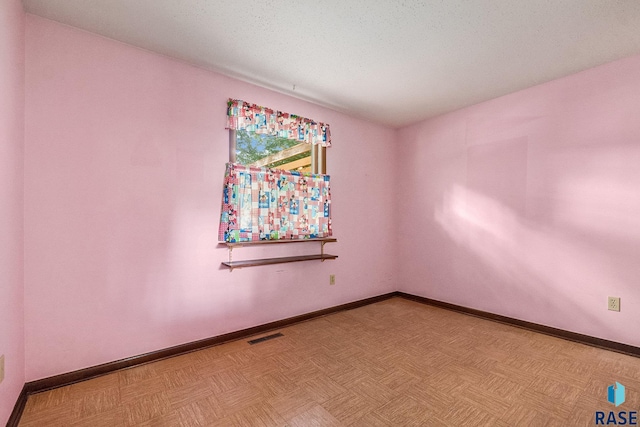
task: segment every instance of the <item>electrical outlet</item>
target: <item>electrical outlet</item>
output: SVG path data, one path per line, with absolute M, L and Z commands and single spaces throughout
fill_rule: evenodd
M 329 284 L 331 285 L 335 285 L 335 275 L 333 274 L 332 273 L 329 277 Z
M 0 355 L 0 383 L 2 383 L 4 379 L 4 373 L 5 357 L 4 355 Z
M 620 298 L 618 297 L 608 297 L 608 310 L 613 311 L 620 311 Z

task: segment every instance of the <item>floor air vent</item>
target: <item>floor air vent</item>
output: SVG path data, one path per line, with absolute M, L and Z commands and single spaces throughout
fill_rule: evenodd
M 281 333 L 276 333 L 274 334 L 262 337 L 248 341 L 248 343 L 252 345 L 255 344 L 256 344 L 273 339 L 283 336 L 283 334 Z

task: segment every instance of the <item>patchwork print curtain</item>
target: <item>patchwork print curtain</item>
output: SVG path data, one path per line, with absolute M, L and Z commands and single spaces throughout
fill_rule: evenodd
M 240 100 L 228 99 L 227 129 L 244 130 L 261 134 L 267 134 L 327 147 L 331 146 L 330 128 L 328 124 L 313 121 L 313 120 L 280 111 L 276 111 Z
M 219 241 L 232 242 L 286 239 L 300 239 L 332 236 L 330 210 L 330 188 L 328 175 L 308 174 L 292 171 L 249 167 L 228 162 L 224 179 L 223 200 L 219 234 Z

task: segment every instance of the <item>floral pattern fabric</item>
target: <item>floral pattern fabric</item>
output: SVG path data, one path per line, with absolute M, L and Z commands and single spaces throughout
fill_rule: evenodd
M 328 175 L 304 174 L 299 172 L 250 167 L 228 162 L 224 179 L 223 198 L 219 235 L 219 241 L 230 242 L 288 239 L 303 239 L 332 236 L 330 210 L 330 183 Z
M 227 129 L 244 130 L 261 134 L 267 134 L 308 143 L 327 147 L 331 146 L 331 137 L 329 125 L 291 114 L 248 103 L 241 100 L 229 99 L 227 114 Z

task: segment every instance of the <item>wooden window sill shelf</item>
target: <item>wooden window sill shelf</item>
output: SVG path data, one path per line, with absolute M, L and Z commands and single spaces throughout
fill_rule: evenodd
M 222 262 L 222 265 L 231 269 L 246 267 L 267 265 L 313 260 L 330 260 L 338 258 L 338 255 L 324 254 L 312 254 L 314 255 L 309 255 L 285 257 L 258 259 L 236 261 L 226 262 Z
M 220 242 L 229 248 L 229 262 L 222 262 L 222 266 L 229 268 L 231 272 L 233 269 L 238 268 L 276 264 L 314 260 L 318 260 L 322 261 L 335 259 L 339 256 L 324 253 L 324 244 L 329 243 L 337 242 L 336 238 L 314 238 L 310 239 L 278 240 L 246 241 L 248 242 Z M 232 256 L 233 249 L 246 246 L 252 246 L 270 244 L 297 243 L 309 243 L 312 242 L 319 242 L 321 246 L 320 254 L 316 254 L 297 256 L 256 259 L 233 261 Z

